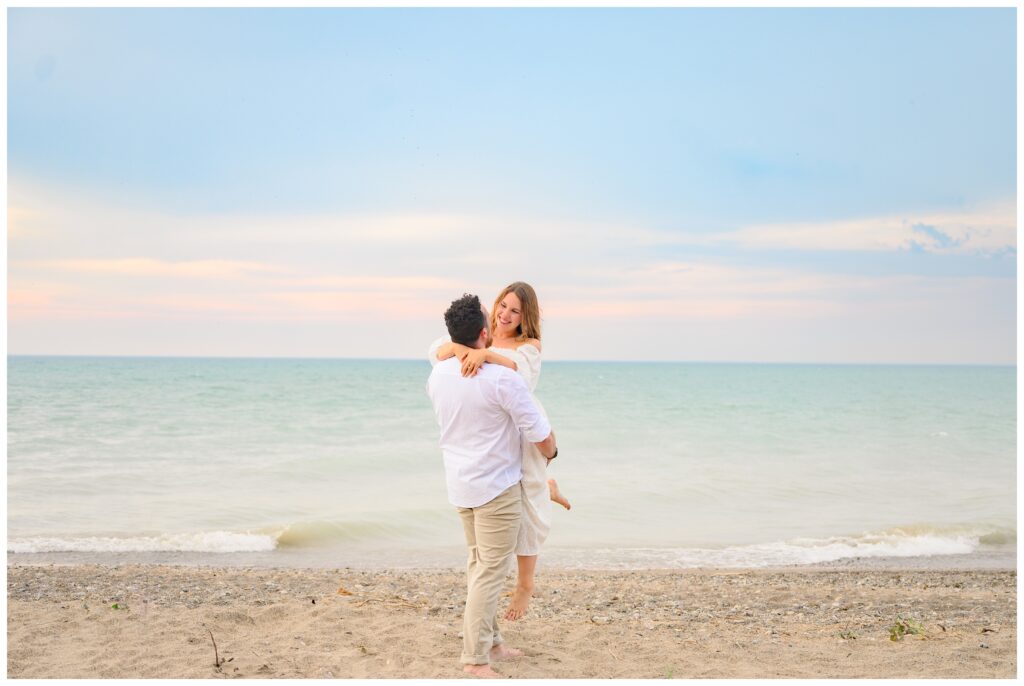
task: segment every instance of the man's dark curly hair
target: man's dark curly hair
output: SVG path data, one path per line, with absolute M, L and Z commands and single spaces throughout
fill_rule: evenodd
M 464 294 L 461 298 L 453 301 L 444 315 L 447 328 L 452 341 L 467 346 L 473 347 L 479 336 L 482 329 L 487 326 L 486 318 L 482 310 L 478 295 Z

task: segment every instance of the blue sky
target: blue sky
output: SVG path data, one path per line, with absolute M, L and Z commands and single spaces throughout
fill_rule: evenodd
M 490 298 L 508 281 L 533 282 L 545 307 L 545 351 L 550 359 L 655 359 L 764 361 L 1016 363 L 1016 10 L 804 10 L 649 10 L 383 10 L 9 9 L 8 14 L 9 351 L 16 353 L 417 356 L 439 330 L 446 303 L 466 289 Z

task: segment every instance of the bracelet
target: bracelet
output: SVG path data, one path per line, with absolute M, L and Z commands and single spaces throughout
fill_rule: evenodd
M 558 455 L 558 449 L 556 445 L 556 449 L 553 455 L 549 458 L 546 459 L 551 460 L 552 460 L 556 458 Z

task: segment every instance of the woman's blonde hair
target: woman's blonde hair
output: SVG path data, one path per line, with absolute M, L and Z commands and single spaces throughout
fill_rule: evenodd
M 517 340 L 535 339 L 541 340 L 540 308 L 536 294 L 532 286 L 524 282 L 514 282 L 503 289 L 496 298 L 490 314 L 490 323 L 492 332 L 496 330 L 496 313 L 500 303 L 508 293 L 514 293 L 520 301 L 521 322 L 517 330 Z

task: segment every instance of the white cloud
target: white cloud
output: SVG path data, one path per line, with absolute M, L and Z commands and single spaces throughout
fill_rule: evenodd
M 923 360 L 939 360 L 954 340 L 964 359 L 1011 358 L 1012 335 L 1005 334 L 1015 279 L 837 274 L 759 264 L 740 265 L 726 254 L 682 261 L 657 248 L 700 243 L 749 250 L 906 250 L 915 244 L 934 253 L 995 252 L 1015 245 L 1015 219 L 1003 209 L 975 213 L 894 217 L 814 224 L 753 226 L 711 236 L 673 235 L 642 227 L 503 216 L 474 216 L 452 213 L 363 216 L 189 216 L 109 205 L 87 196 L 14 183 L 9 218 L 9 334 L 13 352 L 75 352 L 86 321 L 108 321 L 111 353 L 154 354 L 154 343 L 129 325 L 145 321 L 147 331 L 166 325 L 184 351 L 198 355 L 203 332 L 219 331 L 218 355 L 237 341 L 237 354 L 350 355 L 396 354 L 418 357 L 424 335 L 441 330 L 441 314 L 450 300 L 465 291 L 478 293 L 486 303 L 509 280 L 527 280 L 537 288 L 545 316 L 545 351 L 564 358 L 699 359 L 863 359 L 853 342 L 871 337 L 870 356 L 884 360 L 885 331 L 902 331 L 902 358 L 919 348 Z M 102 331 L 91 334 L 89 352 L 103 351 Z M 161 341 L 159 354 L 173 354 L 175 340 Z M 816 350 L 814 340 L 833 340 L 832 348 Z
M 647 237 L 650 242 L 698 245 L 732 246 L 746 250 L 778 249 L 812 251 L 887 251 L 916 250 L 944 254 L 970 254 L 993 255 L 1016 247 L 1016 215 L 1013 205 L 1002 205 L 977 211 L 938 213 L 932 212 L 912 213 L 835 221 L 754 224 L 734 230 L 707 234 L 685 233 Z
M 249 274 L 276 273 L 283 271 L 281 268 L 266 264 L 226 260 L 169 261 L 151 258 L 121 258 L 119 259 L 88 259 L 16 261 L 14 265 L 21 269 L 31 269 L 88 273 L 112 275 L 197 278 L 206 279 L 237 279 Z

